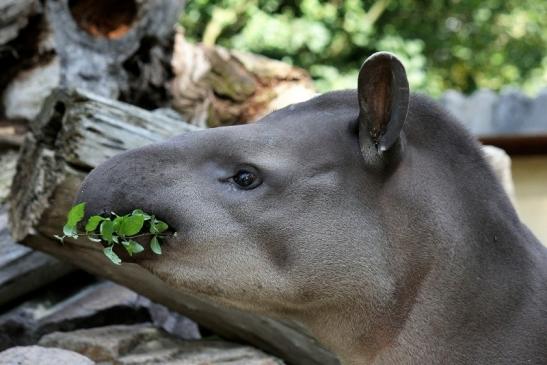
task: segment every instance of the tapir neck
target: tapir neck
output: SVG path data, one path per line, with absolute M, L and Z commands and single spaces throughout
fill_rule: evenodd
M 483 242 L 475 242 L 474 249 L 456 253 L 435 265 L 424 281 L 413 308 L 404 326 L 391 345 L 376 354 L 371 364 L 392 364 L 411 363 L 434 364 L 515 364 L 525 359 L 536 359 L 529 362 L 539 364 L 546 357 L 536 353 L 538 348 L 527 344 L 545 340 L 547 320 L 545 309 L 547 305 L 547 276 L 545 251 L 533 236 L 528 233 L 525 227 L 506 226 L 483 236 Z M 467 246 L 470 242 L 458 242 Z
M 321 316 L 321 323 L 311 323 L 311 328 L 325 344 L 340 356 L 344 365 L 391 364 L 515 364 L 526 358 L 533 364 L 540 364 L 547 355 L 545 348 L 532 345 L 545 341 L 547 322 L 545 311 L 547 307 L 547 254 L 542 246 L 510 209 L 509 213 L 490 211 L 488 217 L 459 228 L 463 231 L 450 242 L 444 242 L 437 246 L 446 251 L 439 253 L 426 276 L 421 281 L 411 309 L 403 322 L 392 324 L 399 327 L 397 331 L 385 331 L 388 335 L 370 349 L 370 324 L 366 316 L 359 316 L 359 309 L 365 307 L 359 302 L 330 310 Z M 338 334 L 333 328 L 341 330 Z

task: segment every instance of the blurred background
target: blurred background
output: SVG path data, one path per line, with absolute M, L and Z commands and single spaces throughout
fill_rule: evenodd
M 481 1 L 461 0 L 431 1 L 350 0 L 328 1 L 312 0 L 294 1 L 272 0 L 226 0 L 218 1 L 196 0 L 188 3 L 181 20 L 189 39 L 211 45 L 215 44 L 260 54 L 299 66 L 309 71 L 320 91 L 354 87 L 357 73 L 363 58 L 375 51 L 389 51 L 397 54 L 404 62 L 412 89 L 438 97 L 446 90 L 453 89 L 469 94 L 481 88 L 499 91 L 512 85 L 530 95 L 536 95 L 547 83 L 547 59 L 545 49 L 547 42 L 547 2 L 539 0 L 510 1 L 494 0 Z

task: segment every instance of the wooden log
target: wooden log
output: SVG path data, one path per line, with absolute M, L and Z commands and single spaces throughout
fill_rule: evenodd
M 83 91 L 59 89 L 47 99 L 41 112 L 22 146 L 12 189 L 10 214 L 12 233 L 16 240 L 22 241 L 38 227 L 48 230 L 58 230 L 64 218 L 64 213 L 71 205 L 74 194 L 87 173 L 98 164 L 123 151 L 166 139 L 176 134 L 197 129 L 179 120 L 159 114 L 155 114 L 127 104 L 114 101 Z M 60 198 L 52 204 L 55 194 Z
M 176 36 L 172 63 L 175 76 L 172 85 L 173 107 L 192 124 L 203 127 L 212 127 L 252 122 L 274 110 L 296 102 L 307 100 L 316 94 L 311 78 L 305 70 L 261 56 L 248 53 L 200 44 L 193 44 L 185 40 L 182 30 L 179 29 Z
M 7 0 L 8 5 L 0 4 L 0 9 L 4 6 L 7 15 L 0 15 L 0 66 L 3 71 L 0 75 L 0 92 L 3 96 L 3 109 L 7 118 L 32 120 L 37 114 L 46 96 L 56 87 L 76 87 L 86 89 L 107 97 L 126 101 L 148 108 L 155 108 L 167 105 L 169 101 L 167 83 L 172 77 L 170 63 L 173 46 L 174 26 L 183 7 L 184 0 L 143 1 L 133 0 L 67 0 L 19 1 Z M 3 25 L 4 18 L 9 24 Z
M 7 212 L 5 206 L 0 205 L 0 306 L 8 303 L 59 278 L 75 269 L 75 267 L 69 264 L 41 252 L 35 251 L 14 242 L 10 236 L 7 226 Z
M 85 92 L 61 90 L 49 97 L 22 149 L 12 190 L 10 215 L 11 229 L 16 239 L 29 246 L 53 255 L 95 274 L 114 281 L 187 316 L 227 338 L 247 342 L 283 358 L 288 364 L 309 365 L 332 365 L 338 363 L 334 356 L 320 346 L 294 323 L 285 323 L 239 311 L 228 309 L 190 295 L 182 290 L 174 288 L 137 264 L 125 263 L 120 266 L 113 265 L 105 258 L 99 245 L 86 240 L 66 240 L 64 246 L 51 237 L 61 231 L 65 216 L 86 173 L 99 163 L 122 151 L 165 139 L 177 134 L 198 128 L 165 115 L 152 113 L 129 105 L 95 96 Z
M 1 165 L 0 174 L 0 208 L 4 204 L 7 199 L 9 192 L 11 188 L 12 180 L 15 173 L 15 168 L 18 157 L 18 153 L 14 150 L 3 150 L 2 140 L 0 138 L 0 167 Z
M 22 29 L 29 23 L 29 17 L 38 12 L 40 7 L 37 0 L 3 0 L 0 4 L 0 47 L 17 37 L 21 29 Z

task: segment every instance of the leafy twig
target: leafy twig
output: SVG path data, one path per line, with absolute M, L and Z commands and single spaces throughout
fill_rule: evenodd
M 152 237 L 149 244 L 151 251 L 158 255 L 162 253 L 161 246 L 161 240 L 171 235 L 161 234 L 169 228 L 166 223 L 158 219 L 153 215 L 148 214 L 139 209 L 135 210 L 129 214 L 121 216 L 113 213 L 108 216 L 92 215 L 87 221 L 85 225 L 85 233 L 78 232 L 78 226 L 82 221 L 85 215 L 85 203 L 81 203 L 72 207 L 67 216 L 67 221 L 63 228 L 63 236 L 54 236 L 62 242 L 68 237 L 77 239 L 81 236 L 86 237 L 91 241 L 101 243 L 104 247 L 103 252 L 114 264 L 121 265 L 121 258 L 113 251 L 116 244 L 122 245 L 129 255 L 137 254 L 144 251 L 144 247 L 133 239 L 140 237 L 148 236 Z M 147 233 L 141 233 L 144 229 Z M 176 236 L 175 232 L 172 236 Z

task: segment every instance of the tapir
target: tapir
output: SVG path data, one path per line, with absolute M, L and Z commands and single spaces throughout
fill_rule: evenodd
M 163 243 L 163 255 L 143 254 L 134 260 L 173 286 L 230 307 L 299 322 L 323 345 L 334 352 L 344 365 L 393 364 L 547 364 L 547 251 L 521 221 L 483 156 L 478 143 L 441 107 L 425 96 L 410 93 L 405 68 L 394 54 L 379 52 L 367 58 L 359 72 L 356 90 L 329 92 L 273 112 L 256 123 L 186 133 L 166 141 L 119 154 L 92 171 L 82 185 L 77 201 L 87 203 L 88 214 L 110 212 L 127 213 L 138 207 L 166 221 L 178 234 Z

